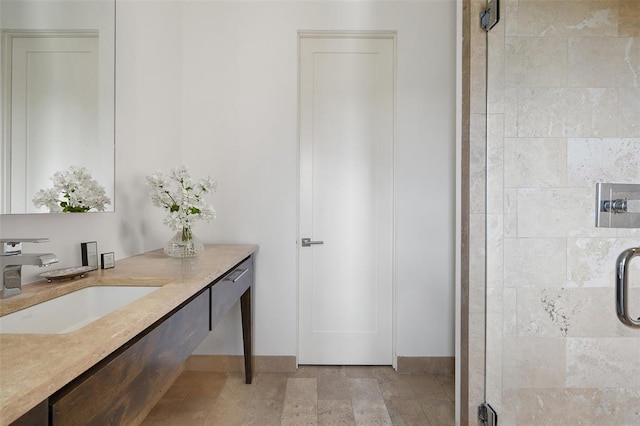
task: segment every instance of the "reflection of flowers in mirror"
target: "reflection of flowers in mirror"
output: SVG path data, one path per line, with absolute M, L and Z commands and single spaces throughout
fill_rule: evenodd
M 171 170 L 168 176 L 159 170 L 146 178 L 151 189 L 150 198 L 155 206 L 161 207 L 168 212 L 163 222 L 174 230 L 190 229 L 194 222 L 201 219 L 208 220 L 215 218 L 215 209 L 204 201 L 205 195 L 216 190 L 216 183 L 208 175 L 196 182 L 192 179 L 186 167 L 182 166 Z
M 55 172 L 53 176 L 50 178 L 53 182 L 53 188 L 42 189 L 36 193 L 33 202 L 36 207 L 46 206 L 52 212 L 87 212 L 93 209 L 101 212 L 105 210 L 105 206 L 111 203 L 110 198 L 106 196 L 105 189 L 95 180 L 91 176 L 88 170 L 84 167 L 70 166 L 68 170 Z

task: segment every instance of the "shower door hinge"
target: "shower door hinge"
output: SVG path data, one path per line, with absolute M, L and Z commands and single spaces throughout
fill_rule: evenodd
M 481 28 L 488 32 L 498 23 L 500 18 L 499 13 L 499 0 L 488 0 L 486 9 L 480 13 L 480 24 Z
M 485 402 L 478 406 L 478 418 L 479 422 L 486 426 L 498 426 L 498 417 L 497 413 L 489 404 Z

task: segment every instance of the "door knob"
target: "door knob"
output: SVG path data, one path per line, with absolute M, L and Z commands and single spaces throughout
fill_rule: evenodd
M 302 241 L 302 247 L 309 247 L 312 245 L 320 245 L 325 243 L 322 241 L 313 241 L 309 238 L 302 238 L 301 243 Z

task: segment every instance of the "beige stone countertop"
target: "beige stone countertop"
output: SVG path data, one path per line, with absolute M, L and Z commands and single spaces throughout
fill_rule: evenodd
M 159 289 L 73 332 L 62 334 L 0 334 L 0 425 L 7 425 L 31 409 L 123 345 L 132 338 L 168 313 L 257 250 L 256 245 L 205 245 L 205 249 L 196 257 L 181 259 L 167 257 L 160 249 L 117 261 L 114 269 L 92 271 L 84 278 L 67 281 L 49 283 L 42 281 L 24 285 L 22 295 L 0 300 L 0 316 L 88 286 L 111 285 L 162 286 Z

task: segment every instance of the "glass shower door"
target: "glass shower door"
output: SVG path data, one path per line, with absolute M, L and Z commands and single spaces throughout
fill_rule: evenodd
M 616 301 L 617 259 L 624 250 L 640 247 L 640 228 L 596 228 L 596 183 L 609 182 L 625 184 L 640 183 L 640 2 L 525 1 L 503 1 L 501 21 L 488 33 L 487 80 L 486 212 L 485 399 L 498 413 L 499 425 L 640 425 L 640 329 L 625 325 L 618 319 Z M 626 263 L 626 293 L 631 318 L 640 316 L 640 259 L 631 257 Z

